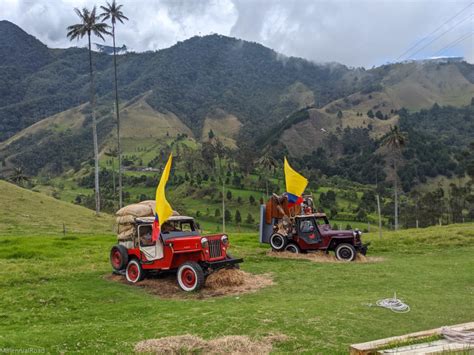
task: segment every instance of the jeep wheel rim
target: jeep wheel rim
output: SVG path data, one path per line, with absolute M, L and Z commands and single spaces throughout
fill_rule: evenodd
M 181 276 L 181 280 L 182 284 L 188 288 L 192 288 L 195 286 L 196 282 L 196 276 L 195 272 L 191 269 L 190 268 L 186 268 L 186 269 L 182 271 Z
M 134 263 L 133 263 L 129 265 L 127 272 L 128 277 L 130 281 L 134 282 L 138 279 L 139 275 L 139 271 L 138 266 Z
M 272 245 L 275 249 L 279 249 L 282 248 L 283 244 L 284 244 L 283 237 L 282 237 L 278 235 L 272 238 Z
M 341 259 L 347 260 L 352 259 L 353 253 L 351 252 L 353 251 L 346 247 L 344 247 L 340 249 L 338 253 Z
M 293 245 L 289 245 L 288 247 L 287 245 L 286 251 L 293 253 L 296 253 L 297 255 L 298 251 L 297 247 Z

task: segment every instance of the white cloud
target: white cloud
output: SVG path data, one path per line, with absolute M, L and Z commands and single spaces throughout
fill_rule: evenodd
M 343 0 L 324 1 L 308 0 L 121 0 L 123 10 L 130 20 L 126 25 L 119 25 L 117 32 L 117 42 L 137 51 L 154 50 L 168 47 L 191 36 L 218 33 L 261 43 L 286 55 L 299 56 L 315 61 L 336 61 L 347 65 L 372 67 L 396 59 L 401 53 L 469 4 L 470 0 L 435 1 Z M 66 47 L 71 45 L 66 36 L 66 27 L 78 20 L 72 8 L 100 4 L 93 0 L 0 0 L 0 16 L 15 23 L 51 47 Z M 418 54 L 423 57 L 432 56 L 440 49 L 467 33 L 474 31 L 474 4 L 460 16 L 443 27 L 438 33 L 448 29 L 464 17 L 471 16 Z M 464 56 L 472 62 L 474 58 L 474 41 L 472 36 L 442 54 Z

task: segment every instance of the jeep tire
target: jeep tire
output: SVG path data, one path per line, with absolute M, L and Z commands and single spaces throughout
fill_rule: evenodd
M 288 241 L 286 237 L 278 233 L 274 233 L 270 238 L 270 244 L 273 250 L 276 251 L 283 251 L 288 243 Z
M 132 283 L 136 283 L 144 279 L 145 273 L 142 267 L 140 262 L 136 259 L 131 259 L 128 263 L 125 274 L 126 276 L 127 281 Z
M 353 245 L 346 243 L 342 243 L 336 246 L 335 253 L 337 259 L 343 261 L 351 261 L 355 260 L 356 256 L 356 251 Z
M 116 245 L 111 248 L 110 255 L 110 261 L 113 269 L 117 271 L 119 271 L 123 270 L 127 267 L 128 261 L 128 252 L 126 248 L 122 245 Z
M 194 261 L 190 261 L 182 264 L 178 269 L 177 274 L 177 278 L 178 286 L 184 291 L 189 292 L 196 291 L 202 288 L 205 282 L 204 272 L 200 265 Z
M 287 244 L 284 250 L 287 252 L 295 253 L 296 254 L 300 254 L 301 252 L 301 251 L 298 245 L 294 243 L 290 243 L 288 244 Z

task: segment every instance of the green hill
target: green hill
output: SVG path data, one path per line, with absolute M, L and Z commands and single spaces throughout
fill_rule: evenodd
M 472 65 L 462 62 L 397 63 L 368 70 L 348 68 L 339 64 L 317 64 L 298 58 L 281 58 L 276 52 L 259 44 L 218 35 L 191 38 L 166 49 L 154 52 L 125 54 L 119 57 L 119 81 L 122 104 L 122 130 L 126 155 L 137 156 L 137 151 L 155 151 L 144 159 L 153 159 L 171 136 L 184 135 L 197 141 L 207 141 L 210 130 L 229 147 L 234 148 L 246 143 L 252 149 L 273 146 L 278 153 L 286 152 L 293 157 L 311 155 L 319 148 L 328 149 L 328 133 L 342 140 L 344 129 L 369 129 L 368 138 L 376 140 L 383 136 L 391 126 L 398 123 L 398 112 L 402 107 L 413 110 L 430 108 L 434 104 L 459 106 L 468 104 L 474 95 Z M 50 49 L 12 23 L 3 20 L 0 24 L 0 58 L 4 58 L 0 70 L 8 80 L 8 95 L 3 95 L 0 102 L 0 162 L 10 166 L 20 166 L 30 175 L 44 174 L 60 175 L 72 168 L 76 171 L 93 156 L 90 141 L 90 109 L 86 103 L 88 86 L 87 53 L 84 48 Z M 103 53 L 93 53 L 97 76 L 99 139 L 103 153 L 114 146 L 114 121 L 111 98 L 112 83 L 111 58 Z M 331 144 L 332 156 L 338 158 L 346 154 L 341 144 Z M 24 55 L 41 58 L 36 66 L 32 66 Z M 306 119 L 296 112 L 303 109 L 309 111 Z M 15 51 L 8 50 L 14 45 Z
M 168 153 L 172 151 L 176 158 L 174 185 L 185 192 L 180 199 L 187 210 L 197 212 L 207 205 L 205 216 L 216 220 L 215 211 L 220 205 L 220 191 L 214 191 L 210 202 L 196 195 L 198 191 L 221 183 L 223 173 L 226 186 L 235 189 L 235 195 L 245 200 L 249 197 L 237 191 L 251 191 L 257 200 L 268 192 L 277 191 L 281 180 L 258 163 L 262 155 L 268 153 L 280 163 L 285 155 L 315 184 L 310 188 L 340 188 L 346 193 L 354 187 L 372 189 L 376 182 L 383 191 L 383 213 L 386 218 L 392 213 L 391 201 L 394 172 L 386 149 L 381 148 L 381 139 L 393 125 L 399 125 L 407 135 L 408 142 L 397 172 L 404 191 L 410 193 L 420 184 L 441 176 L 463 180 L 470 171 L 472 153 L 467 149 L 473 135 L 472 126 L 474 88 L 473 65 L 464 62 L 450 61 L 428 61 L 390 64 L 369 70 L 349 68 L 339 64 L 315 64 L 299 58 L 283 58 L 274 51 L 259 44 L 218 35 L 191 38 L 161 51 L 122 55 L 118 58 L 125 196 L 125 201 L 131 202 L 152 196 L 159 172 Z M 92 140 L 90 107 L 87 103 L 88 77 L 87 52 L 84 48 L 50 49 L 11 23 L 4 21 L 0 23 L 0 54 L 5 60 L 0 63 L 0 70 L 9 83 L 7 93 L 0 100 L 0 175 L 6 178 L 16 166 L 32 178 L 32 185 L 68 201 L 91 207 Z M 116 180 L 117 160 L 113 156 L 116 143 L 115 117 L 113 113 L 111 57 L 100 53 L 94 53 L 97 81 L 98 105 L 97 110 L 101 173 L 100 179 L 104 210 L 113 211 L 116 204 Z M 340 220 L 366 220 L 367 206 L 355 202 L 336 206 L 329 204 L 325 207 L 339 213 Z M 472 218 L 470 196 L 469 201 L 458 208 L 454 219 Z M 233 216 L 241 202 L 235 201 L 236 205 L 228 204 Z M 40 58 L 39 64 L 31 65 L 27 56 Z M 17 52 L 7 50 L 18 41 Z
M 312 108 L 308 110 L 309 114 L 307 119 L 287 126 L 276 138 L 272 131 L 272 139 L 279 139 L 293 156 L 301 156 L 312 153 L 316 149 L 325 145 L 325 134 L 321 133 L 321 127 L 330 133 L 334 133 L 345 128 L 370 128 L 370 136 L 375 139 L 382 137 L 388 131 L 390 126 L 398 124 L 399 117 L 398 112 L 402 107 L 412 112 L 430 108 L 435 104 L 442 106 L 452 106 L 456 107 L 469 105 L 474 95 L 474 82 L 471 77 L 465 74 L 465 69 L 472 66 L 466 63 L 442 63 L 428 62 L 421 63 L 393 64 L 373 70 L 381 72 L 382 77 L 376 90 L 368 92 L 363 90 L 332 102 L 320 109 Z M 461 134 L 464 140 L 473 136 L 468 131 Z M 368 115 L 368 111 L 372 111 L 373 115 Z M 449 121 L 450 115 L 444 117 Z M 438 134 L 444 131 L 438 129 Z
M 319 103 L 324 104 L 356 91 L 358 83 L 340 84 L 351 69 L 339 64 L 329 65 L 316 64 L 299 58 L 288 58 L 281 60 L 276 52 L 259 44 L 218 35 L 191 38 L 161 51 L 121 55 L 118 60 L 120 93 L 122 99 L 126 101 L 148 92 L 146 102 L 154 109 L 161 112 L 173 112 L 199 137 L 205 119 L 219 109 L 237 117 L 244 126 L 245 131 L 252 132 L 255 127 L 279 120 L 316 96 Z M 4 140 L 41 119 L 71 108 L 88 100 L 88 71 L 87 52 L 85 48 L 49 49 L 33 37 L 25 34 L 18 26 L 3 20 L 0 29 L 0 38 L 5 37 L 4 41 L 0 42 L 0 70 L 9 80 L 8 90 L 10 94 L 2 98 L 0 105 L 0 140 Z M 97 94 L 102 102 L 109 102 L 112 98 L 112 61 L 110 56 L 102 53 L 94 53 L 94 65 L 96 69 Z M 47 58 L 34 67 L 21 60 L 15 60 L 26 56 L 30 58 Z M 24 76 L 16 75 L 25 65 L 30 69 Z M 18 51 L 9 51 L 12 46 L 18 46 Z
M 0 180 L 0 209 L 2 213 L 0 220 L 0 235 L 11 234 L 27 234 L 34 235 L 57 234 L 62 233 L 64 223 L 67 233 L 75 233 L 112 234 L 114 221 L 113 217 L 107 214 L 102 214 L 97 218 L 92 210 L 50 197 L 40 193 L 21 188 L 5 181 Z

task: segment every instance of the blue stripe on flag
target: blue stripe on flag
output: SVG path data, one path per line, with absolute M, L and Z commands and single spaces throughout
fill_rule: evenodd
M 291 203 L 296 203 L 298 201 L 299 197 L 299 196 L 292 194 L 288 192 L 286 192 L 286 193 L 288 197 L 288 201 Z

